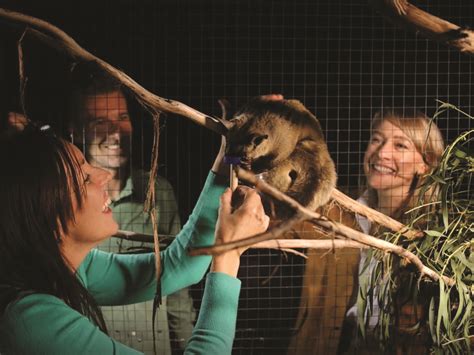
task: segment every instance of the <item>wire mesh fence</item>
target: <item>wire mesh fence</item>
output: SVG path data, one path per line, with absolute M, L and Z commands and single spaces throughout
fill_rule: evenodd
M 221 116 L 218 99 L 228 99 L 230 114 L 257 95 L 276 93 L 302 101 L 319 119 L 338 174 L 338 188 L 357 199 L 365 189 L 363 159 L 371 132 L 371 122 L 376 113 L 386 110 L 421 111 L 431 118 L 441 102 L 448 102 L 467 112 L 471 112 L 473 79 L 472 58 L 446 46 L 429 40 L 410 30 L 396 27 L 376 12 L 367 1 L 329 0 L 161 1 L 106 0 L 99 3 L 84 1 L 67 4 L 53 1 L 8 3 L 4 6 L 48 20 L 67 31 L 83 46 L 126 72 L 147 88 L 161 96 L 178 100 L 211 115 Z M 357 297 L 355 274 L 358 268 L 358 251 L 307 251 L 309 258 L 272 250 L 250 250 L 242 258 L 239 276 L 242 286 L 234 347 L 234 354 L 302 354 L 343 351 L 346 313 Z M 219 146 L 219 136 L 174 115 L 162 115 L 161 122 L 159 171 L 176 202 L 177 223 L 187 220 Z M 26 106 L 29 116 L 68 131 L 64 120 L 70 61 L 28 38 L 24 42 L 28 84 L 26 94 Z M 150 305 L 104 309 L 112 336 L 145 353 L 153 352 Z M 19 110 L 15 31 L 2 25 L 0 58 L 1 98 L 4 112 Z M 133 171 L 149 170 L 153 126 L 147 112 L 130 99 L 127 107 L 133 127 L 129 165 Z M 472 26 L 474 5 L 458 0 L 446 2 L 413 2 L 417 7 L 465 27 Z M 454 109 L 439 116 L 436 121 L 447 144 L 472 126 L 472 120 Z M 201 284 L 193 287 L 186 297 L 186 322 L 192 324 L 202 293 Z M 152 247 L 149 243 L 130 243 L 112 239 L 105 249 L 116 252 L 130 251 L 129 247 Z M 293 238 L 314 239 L 315 232 L 310 228 L 302 227 L 294 232 Z M 173 315 L 158 319 L 157 329 L 167 329 Z M 150 222 L 141 216 L 131 222 L 140 229 Z M 171 351 L 167 338 L 158 342 L 158 350 Z M 171 330 L 170 337 L 178 339 L 172 347 L 178 352 L 183 342 Z M 167 213 L 165 202 L 162 213 Z

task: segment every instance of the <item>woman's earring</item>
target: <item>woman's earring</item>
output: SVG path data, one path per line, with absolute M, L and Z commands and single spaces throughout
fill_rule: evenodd
M 419 171 L 416 172 L 416 175 L 425 175 L 428 171 L 428 166 L 425 164 L 423 164 L 422 167 L 420 167 Z

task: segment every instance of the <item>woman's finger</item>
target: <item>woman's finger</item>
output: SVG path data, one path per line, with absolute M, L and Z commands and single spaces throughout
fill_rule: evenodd
M 220 202 L 219 215 L 228 214 L 230 214 L 232 209 L 231 205 L 232 195 L 232 191 L 230 188 L 226 188 L 226 189 L 220 198 Z
M 246 192 L 244 200 L 242 204 L 242 208 L 253 208 L 257 206 L 261 206 L 261 200 L 260 196 L 256 190 L 248 188 L 250 189 L 246 191 Z

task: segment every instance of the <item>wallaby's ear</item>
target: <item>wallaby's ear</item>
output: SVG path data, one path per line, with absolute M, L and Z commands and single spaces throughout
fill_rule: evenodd
M 310 122 L 314 124 L 313 128 L 318 131 L 319 134 L 321 139 L 325 139 L 324 138 L 321 126 L 316 116 L 303 105 L 303 103 L 298 100 L 297 100 L 291 99 L 293 100 L 287 100 L 285 101 L 286 105 L 295 110 L 299 115 L 306 116 L 305 120 L 302 117 L 301 121 Z
M 312 152 L 312 153 L 316 154 L 320 149 L 321 142 L 318 142 L 312 139 L 308 138 L 306 139 L 301 140 L 297 143 L 297 147 L 302 149 L 308 152 Z
M 294 99 L 289 99 L 291 100 L 286 100 L 285 103 L 292 108 L 298 111 L 308 113 L 312 115 L 310 111 L 298 100 Z
M 231 105 L 229 101 L 225 98 L 217 99 L 221 109 L 221 117 L 219 117 L 223 120 L 227 120 L 229 119 L 231 115 L 230 116 Z

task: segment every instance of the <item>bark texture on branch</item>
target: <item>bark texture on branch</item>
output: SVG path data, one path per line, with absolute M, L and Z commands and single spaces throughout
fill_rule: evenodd
M 250 246 L 250 248 L 261 249 L 280 249 L 284 250 L 289 249 L 331 249 L 350 248 L 365 249 L 369 248 L 368 246 L 355 241 L 340 239 L 274 239 L 257 243 Z M 114 237 L 127 240 L 139 242 L 150 243 L 154 243 L 154 236 L 150 234 L 142 234 L 123 230 L 119 230 L 114 236 Z M 160 235 L 160 241 L 166 241 L 170 242 L 174 236 L 168 235 L 166 236 Z
M 180 102 L 160 97 L 148 91 L 126 74 L 89 52 L 83 48 L 67 34 L 57 27 L 45 21 L 34 17 L 0 8 L 0 18 L 16 24 L 21 24 L 28 27 L 28 32 L 43 42 L 68 55 L 75 61 L 80 62 L 94 62 L 104 70 L 118 80 L 134 94 L 139 102 L 150 110 L 172 113 L 187 117 L 194 122 L 220 134 L 224 134 L 227 130 L 226 123 L 223 121 L 200 112 Z
M 382 213 L 364 205 L 354 200 L 335 188 L 332 192 L 331 198 L 341 205 L 345 208 L 358 214 L 362 215 L 372 222 L 374 222 L 406 237 L 407 239 L 412 240 L 424 235 L 422 231 L 411 230 L 405 225 Z
M 349 239 L 385 252 L 389 252 L 395 254 L 416 266 L 422 276 L 427 276 L 436 281 L 442 279 L 446 284 L 451 286 L 455 284 L 454 280 L 448 277 L 441 275 L 424 265 L 420 259 L 416 255 L 402 247 L 355 230 L 340 223 L 334 222 L 316 212 L 307 209 L 291 198 L 259 179 L 254 174 L 237 167 L 237 173 L 239 178 L 255 186 L 258 190 L 270 195 L 277 200 L 285 203 L 296 211 L 296 215 L 291 219 L 291 223 L 296 223 L 299 221 L 310 220 L 326 230 Z M 275 233 L 271 230 L 268 232 L 235 242 L 207 247 L 196 248 L 191 251 L 192 255 L 213 254 L 217 254 L 229 250 L 250 245 L 267 240 L 275 239 Z M 285 226 L 279 225 L 283 230 Z
M 446 44 L 455 48 L 464 53 L 474 54 L 474 31 L 464 28 L 435 16 L 428 13 L 411 4 L 405 0 L 370 0 L 371 5 L 385 16 L 388 20 L 400 27 L 409 29 L 420 33 L 424 36 L 433 40 Z

